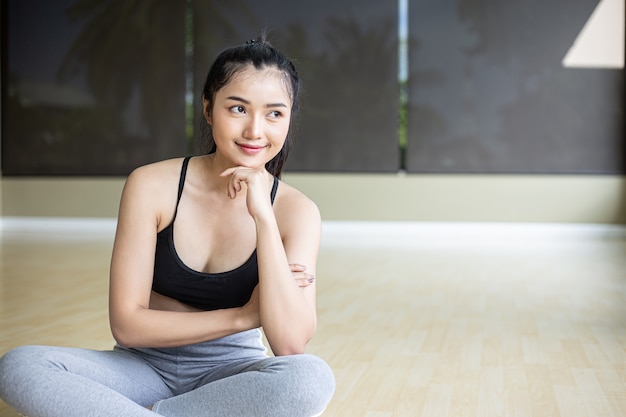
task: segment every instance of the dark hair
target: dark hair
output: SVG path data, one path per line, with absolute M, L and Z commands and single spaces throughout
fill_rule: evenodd
M 276 156 L 266 164 L 266 169 L 275 176 L 280 178 L 282 170 L 289 152 L 291 141 L 291 132 L 293 124 L 293 119 L 299 108 L 298 98 L 300 89 L 300 78 L 292 61 L 270 44 L 263 35 L 256 39 L 248 41 L 243 45 L 231 48 L 224 51 L 217 57 L 210 69 L 201 94 L 209 103 L 209 109 L 213 108 L 215 94 L 223 87 L 239 72 L 252 63 L 257 70 L 266 67 L 274 67 L 283 74 L 287 90 L 291 97 L 292 104 L 290 128 L 282 148 Z M 216 152 L 216 146 L 210 126 L 207 126 L 207 138 L 206 149 L 208 153 Z

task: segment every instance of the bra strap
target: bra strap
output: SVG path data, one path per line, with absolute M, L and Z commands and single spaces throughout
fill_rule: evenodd
M 273 205 L 274 201 L 278 186 L 279 182 L 278 178 L 276 177 L 274 177 L 273 188 L 272 186 L 271 195 L 271 201 Z
M 177 200 L 176 207 L 174 215 L 175 220 L 179 203 L 183 192 L 187 170 L 189 162 L 192 156 L 188 156 L 184 158 L 182 165 L 179 183 Z M 273 185 L 271 192 L 271 201 L 273 205 L 278 188 L 279 182 L 277 177 L 274 177 Z
M 179 203 L 182 196 L 182 194 L 185 182 L 186 174 L 188 166 L 189 161 L 191 158 L 191 156 L 188 156 L 184 158 L 182 165 L 179 183 L 177 200 L 176 205 L 176 207 L 174 215 L 174 220 L 176 217 Z

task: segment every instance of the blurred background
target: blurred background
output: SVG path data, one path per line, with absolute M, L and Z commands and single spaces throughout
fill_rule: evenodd
M 158 160 L 202 152 L 200 91 L 210 63 L 221 50 L 247 41 L 266 29 L 270 41 L 295 60 L 304 82 L 301 111 L 295 122 L 294 147 L 283 178 L 316 200 L 326 220 L 550 222 L 626 224 L 624 202 L 626 163 L 624 116 L 624 0 L 531 0 L 522 2 L 489 0 L 307 1 L 109 0 L 2 0 L 2 41 L 1 216 L 115 217 L 124 177 L 135 167 Z
M 318 203 L 324 222 L 317 272 L 319 330 L 307 350 L 328 360 L 337 378 L 337 393 L 324 415 L 328 417 L 626 416 L 626 144 L 624 120 L 624 0 L 255 0 L 0 0 L 1 100 L 0 253 L 0 354 L 20 344 L 47 344 L 107 349 L 114 344 L 107 323 L 109 261 L 120 195 L 127 175 L 135 168 L 154 161 L 202 152 L 200 92 L 211 62 L 224 49 L 257 37 L 265 29 L 271 42 L 294 60 L 304 80 L 300 114 L 295 121 L 294 147 L 282 178 Z M 0 417 L 18 416 L 0 401 Z

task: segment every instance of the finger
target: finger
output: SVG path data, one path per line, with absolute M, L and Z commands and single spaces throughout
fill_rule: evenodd
M 237 193 L 241 192 L 242 187 L 241 183 L 241 179 L 237 177 L 232 177 L 228 184 L 228 188 L 227 190 L 228 196 L 232 199 L 236 198 L 237 194 Z
M 308 280 L 308 277 L 306 275 L 302 274 L 296 274 L 298 275 L 293 275 L 293 279 L 299 282 Z
M 296 272 L 292 272 L 292 277 L 295 279 L 308 279 L 310 275 L 310 274 L 307 273 L 302 271 L 294 271 Z
M 314 275 L 310 274 L 304 274 L 304 276 L 295 278 L 296 282 L 297 280 L 298 285 L 302 287 L 307 286 L 315 282 L 316 278 Z
M 292 272 L 302 272 L 306 270 L 306 266 L 301 264 L 293 263 L 294 264 L 290 264 L 290 267 Z
M 233 175 L 238 171 L 239 167 L 231 167 L 219 174 L 220 177 L 224 177 L 233 176 L 228 183 L 227 188 L 227 194 L 231 200 L 235 198 L 238 191 L 240 191 L 241 187 L 238 183 L 239 180 Z
M 224 177 L 230 176 L 231 175 L 239 169 L 239 167 L 233 167 L 226 169 L 226 170 L 219 174 L 219 176 Z
M 242 189 L 242 183 L 243 179 L 239 177 L 238 177 L 233 180 L 234 182 L 234 187 L 237 193 L 241 191 Z
M 297 279 L 296 282 L 299 288 L 305 288 L 311 285 L 313 283 L 311 282 L 310 282 L 306 279 L 302 278 L 304 279 Z

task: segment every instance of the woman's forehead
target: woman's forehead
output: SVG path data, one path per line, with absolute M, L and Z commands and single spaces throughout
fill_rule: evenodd
M 235 90 L 242 90 L 242 92 L 250 92 L 251 94 L 262 93 L 276 95 L 282 95 L 287 97 L 291 103 L 291 96 L 289 86 L 285 74 L 276 68 L 272 67 L 264 67 L 257 69 L 253 65 L 249 65 L 244 68 L 236 72 L 226 85 L 222 87 L 223 92 Z
M 285 78 L 284 74 L 275 67 L 267 66 L 257 68 L 250 64 L 249 64 L 234 73 L 230 81 L 226 85 L 237 82 L 250 82 L 263 81 L 272 82 L 276 80 L 282 82 Z

